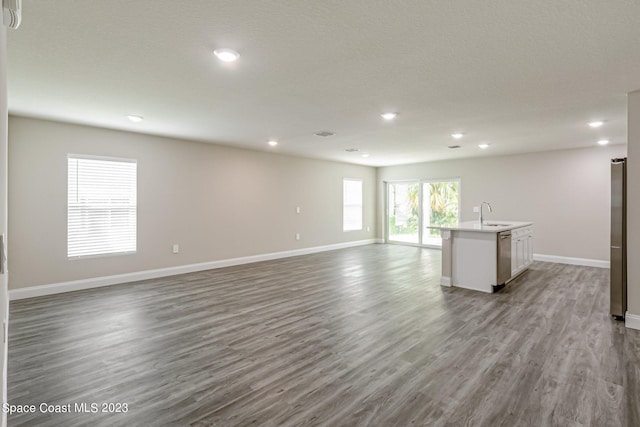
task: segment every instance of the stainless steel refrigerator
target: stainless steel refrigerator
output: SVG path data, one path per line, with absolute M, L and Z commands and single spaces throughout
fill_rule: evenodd
M 626 246 L 626 158 L 612 159 L 611 168 L 611 235 L 610 258 L 610 311 L 611 315 L 618 319 L 624 319 L 625 314 L 627 307 L 627 271 Z

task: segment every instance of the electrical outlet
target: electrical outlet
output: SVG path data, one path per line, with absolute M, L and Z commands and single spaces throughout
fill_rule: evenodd
M 173 244 L 172 249 L 173 254 L 178 254 L 179 252 L 179 244 Z
M 296 214 L 300 214 L 301 210 L 301 209 L 300 207 L 296 207 Z
M 300 234 L 301 233 L 296 233 L 295 238 L 295 239 L 299 241 L 301 237 Z
M 476 206 L 473 207 L 473 212 L 475 213 L 479 213 L 480 211 L 480 207 Z
M 367 226 L 366 229 L 367 232 L 370 232 L 370 226 Z

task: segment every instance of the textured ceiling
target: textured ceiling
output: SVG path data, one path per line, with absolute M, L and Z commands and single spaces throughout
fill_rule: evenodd
M 49 119 L 376 166 L 423 161 L 591 146 L 599 139 L 608 138 L 613 143 L 626 143 L 626 93 L 640 88 L 640 0 L 502 0 L 482 1 L 294 0 L 290 1 L 230 0 L 91 0 L 31 0 L 23 2 L 23 22 L 19 30 L 9 32 L 9 107 L 12 114 Z M 222 46 L 240 51 L 241 59 L 232 65 L 220 63 L 211 52 Z M 392 122 L 383 122 L 379 113 L 396 110 L 400 115 Z M 585 124 L 594 118 L 607 120 L 601 129 L 591 129 Z M 127 113 L 145 116 L 143 123 L 129 123 Z M 326 129 L 337 135 L 322 139 L 312 133 Z M 454 130 L 466 133 L 464 139 L 454 142 L 450 135 Z M 276 148 L 265 144 L 271 137 L 280 141 Z M 481 141 L 492 145 L 486 151 L 476 148 Z M 447 149 L 453 143 L 463 145 L 459 150 Z M 360 152 L 344 152 L 348 147 L 360 148 Z

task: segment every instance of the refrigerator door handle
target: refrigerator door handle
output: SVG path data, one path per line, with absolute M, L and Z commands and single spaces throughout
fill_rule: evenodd
M 4 234 L 0 234 L 0 274 L 5 274 L 5 269 L 6 255 L 4 239 Z
M 611 249 L 621 249 L 621 247 L 619 246 L 611 246 Z

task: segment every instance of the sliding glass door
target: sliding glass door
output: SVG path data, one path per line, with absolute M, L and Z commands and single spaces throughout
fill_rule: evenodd
M 420 228 L 419 219 L 419 191 L 420 187 L 418 182 L 412 182 L 408 183 L 388 183 L 388 241 L 418 244 L 420 241 L 419 232 Z
M 422 206 L 423 220 L 422 244 L 432 246 L 441 246 L 440 230 L 428 228 L 430 226 L 452 225 L 458 222 L 459 218 L 459 180 L 450 180 L 448 181 L 439 181 L 423 182 L 422 186 L 423 202 Z
M 459 179 L 448 179 L 444 180 L 427 180 L 407 182 L 387 182 L 387 242 L 432 246 L 441 246 L 440 231 L 428 228 L 429 226 L 455 224 L 459 219 L 460 183 Z

